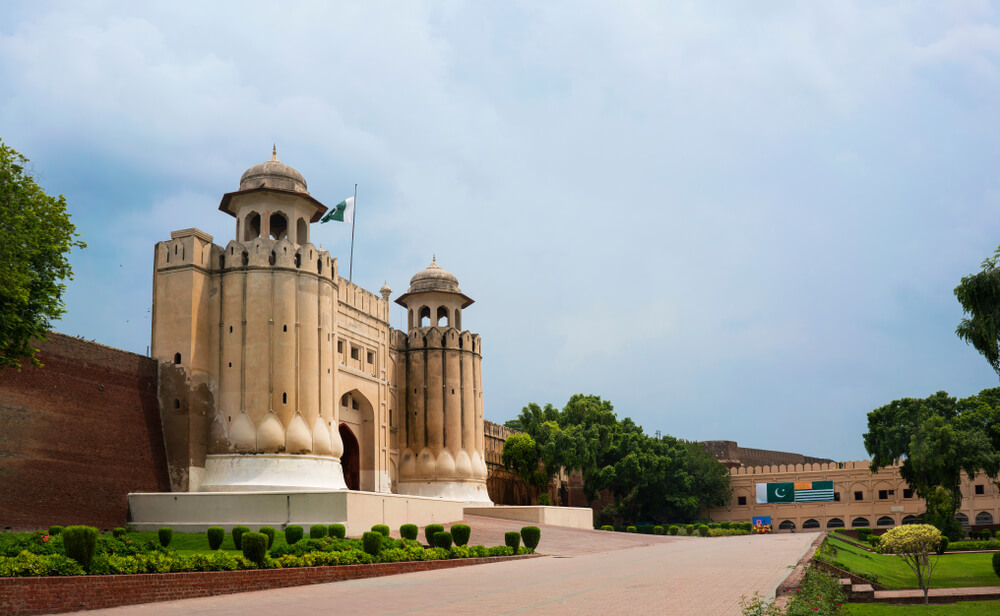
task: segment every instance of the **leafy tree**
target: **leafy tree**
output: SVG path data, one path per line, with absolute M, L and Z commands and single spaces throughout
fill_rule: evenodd
M 956 329 L 956 334 L 979 351 L 987 360 L 996 372 L 1000 375 L 1000 270 L 997 266 L 1000 259 L 1000 246 L 994 254 L 983 261 L 980 272 L 963 277 L 954 292 L 963 309 L 963 313 L 970 315 L 962 319 Z
M 926 524 L 916 524 L 894 527 L 882 535 L 878 547 L 879 551 L 886 554 L 894 554 L 901 558 L 911 569 L 916 575 L 919 587 L 923 591 L 925 605 L 928 604 L 928 595 L 931 575 L 938 561 L 937 555 L 931 562 L 930 554 L 936 550 L 942 539 L 942 533 L 933 526 Z
M 540 468 L 540 453 L 536 443 L 530 435 L 522 433 L 510 434 L 505 442 L 501 454 L 501 460 L 506 468 L 516 473 L 529 487 L 544 488 L 550 476 Z
M 28 159 L 0 141 L 0 236 L 3 240 L 0 244 L 0 368 L 9 367 L 20 369 L 22 358 L 38 365 L 35 355 L 37 349 L 31 346 L 33 340 L 44 340 L 52 320 L 58 319 L 65 311 L 62 296 L 65 286 L 61 281 L 72 278 L 72 270 L 66 254 L 74 247 L 83 247 L 67 212 L 65 198 L 61 195 L 55 199 L 45 193 L 27 170 Z

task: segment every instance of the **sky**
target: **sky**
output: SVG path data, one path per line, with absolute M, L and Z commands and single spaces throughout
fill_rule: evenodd
M 37 180 L 51 194 L 64 194 L 85 248 L 70 255 L 75 275 L 65 291 L 66 314 L 54 329 L 145 355 L 149 341 L 153 246 L 177 229 L 198 227 L 224 246 L 235 234 L 234 219 L 217 210 L 222 194 L 236 190 L 243 171 L 272 154 L 304 174 L 312 196 L 331 207 L 358 189 L 353 279 L 374 292 L 386 281 L 397 298 L 434 255 L 476 302 L 465 311 L 462 324 L 483 337 L 485 418 L 503 423 L 531 402 L 561 406 L 575 393 L 599 394 L 646 429 L 690 440 L 734 440 L 746 447 L 784 450 L 840 460 L 865 459 L 866 413 L 895 399 L 946 391 L 960 398 L 1000 384 L 986 360 L 953 333 L 963 314 L 952 290 L 1000 245 L 1000 3 L 927 1 L 611 2 L 54 2 L 0 3 L 0 139 L 31 159 Z M 312 229 L 312 239 L 349 267 L 350 226 L 330 223 Z M 403 328 L 402 309 L 393 304 L 391 325 Z

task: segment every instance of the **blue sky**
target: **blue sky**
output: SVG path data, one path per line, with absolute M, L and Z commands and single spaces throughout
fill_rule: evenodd
M 236 189 L 243 170 L 268 158 L 275 142 L 281 159 L 305 174 L 312 196 L 332 206 L 359 188 L 354 280 L 373 291 L 387 281 L 397 297 L 434 253 L 475 301 L 463 324 L 483 336 L 487 419 L 504 422 L 529 402 L 562 404 L 575 392 L 600 394 L 647 429 L 690 439 L 731 439 L 749 447 L 781 449 L 844 460 L 862 458 L 867 412 L 894 399 L 944 390 L 962 397 L 999 384 L 987 363 L 953 334 L 962 314 L 952 289 L 1000 244 L 1000 4 L 987 2 L 838 2 L 644 2 L 270 2 L 6 2 L 0 5 L 0 138 L 30 158 L 46 191 L 64 194 L 87 249 L 75 252 L 61 331 L 144 354 L 148 345 L 153 245 L 175 229 L 198 226 L 224 245 L 234 235 L 234 220 L 216 210 L 222 194 Z M 350 227 L 328 224 L 313 230 L 313 240 L 348 264 Z

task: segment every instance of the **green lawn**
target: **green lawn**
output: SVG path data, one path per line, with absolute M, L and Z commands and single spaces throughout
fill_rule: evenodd
M 206 533 L 187 533 L 175 531 L 172 538 L 169 548 L 175 550 L 180 554 L 187 555 L 203 552 L 210 552 L 208 541 Z M 157 532 L 132 532 L 126 535 L 134 541 L 143 542 L 151 540 L 158 545 L 159 541 Z M 221 550 L 243 553 L 235 549 L 231 532 L 226 534 Z M 277 531 L 274 540 L 273 547 L 286 545 L 283 531 Z M 308 538 L 308 528 L 306 532 L 305 538 Z
M 976 616 L 995 615 L 1000 613 L 1000 602 L 986 601 L 973 601 L 942 605 L 892 605 L 880 603 L 850 603 L 845 606 L 849 615 L 854 616 L 908 616 L 912 615 L 939 616 Z
M 889 589 L 917 588 L 916 578 L 912 571 L 899 557 L 868 552 L 846 542 L 830 536 L 825 543 L 837 547 L 837 556 L 831 556 L 823 549 L 823 559 L 838 567 L 860 575 L 874 574 L 878 576 L 878 582 Z M 930 557 L 939 559 L 931 578 L 931 588 L 948 588 L 978 586 L 1000 586 L 1000 579 L 993 571 L 991 561 L 992 553 L 954 553 Z M 1000 613 L 1000 604 L 995 604 L 996 613 Z

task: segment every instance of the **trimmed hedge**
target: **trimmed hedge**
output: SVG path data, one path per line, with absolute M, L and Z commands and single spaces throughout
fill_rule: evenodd
M 54 525 L 49 527 L 49 535 L 54 536 L 59 535 L 63 531 L 64 527 L 58 525 Z
M 688 524 L 684 526 L 686 533 L 687 536 L 693 536 L 695 532 L 695 525 L 693 524 Z
M 540 538 L 540 529 L 536 526 L 526 526 L 521 529 L 520 533 L 521 539 L 523 542 L 524 546 L 533 551 L 538 545 Z
M 855 529 L 857 533 L 858 540 L 863 543 L 867 542 L 868 538 L 872 533 L 872 529 L 869 527 L 860 527 Z
M 243 534 L 250 532 L 249 527 L 240 525 L 238 526 L 234 526 L 231 532 L 235 548 L 238 550 L 242 549 L 241 546 L 241 539 Z
M 430 524 L 425 527 L 425 538 L 428 545 L 433 546 L 433 538 L 435 533 L 444 531 L 443 525 L 439 524 Z
M 114 538 L 120 539 L 124 539 L 127 533 L 126 529 L 122 527 L 117 527 L 112 530 L 112 534 Z M 50 536 L 59 533 L 52 533 L 52 529 L 57 527 L 51 527 L 49 532 Z
M 372 556 L 378 556 L 382 546 L 383 536 L 381 533 L 373 531 L 369 531 L 362 534 L 362 543 L 364 552 Z
M 401 538 L 411 540 L 416 540 L 418 536 L 419 531 L 417 525 L 413 524 L 403 524 L 400 528 L 400 534 Z
M 84 570 L 89 571 L 96 551 L 98 532 L 97 528 L 81 525 L 64 527 L 62 534 L 65 555 L 78 563 Z
M 637 529 L 636 526 L 629 526 L 626 528 L 626 532 L 629 533 L 637 533 Z
M 679 527 L 676 525 L 670 525 L 668 531 L 670 535 L 672 535 L 676 536 L 677 535 L 679 531 Z
M 509 531 L 505 533 L 505 544 L 512 549 L 514 554 L 517 554 L 520 543 L 521 536 L 519 532 L 515 531 Z
M 390 537 L 390 529 L 388 525 L 382 524 L 376 524 L 371 527 L 371 531 L 380 533 L 384 537 Z
M 698 530 L 699 535 L 702 537 L 707 537 L 709 534 L 711 529 L 706 525 L 700 525 L 697 530 Z
M 273 545 L 276 534 L 276 530 L 272 527 L 268 526 L 262 526 L 258 532 L 268 536 L 267 549 L 270 549 Z
M 949 541 L 947 536 L 942 535 L 941 539 L 935 552 L 939 555 L 942 555 L 948 549 Z
M 291 525 L 286 527 L 284 532 L 286 544 L 293 545 L 303 538 L 304 534 L 304 531 L 302 527 L 298 525 Z
M 269 538 L 266 534 L 259 532 L 246 532 L 241 536 L 242 550 L 244 557 L 259 566 L 265 563 L 267 553 Z
M 471 535 L 471 528 L 465 524 L 455 524 L 450 527 L 450 532 L 456 546 L 467 546 Z
M 1000 552 L 995 552 L 992 556 L 992 566 L 995 573 L 1000 577 Z
M 225 535 L 225 531 L 223 527 L 217 526 L 207 528 L 207 536 L 210 550 L 215 551 L 219 549 L 224 541 Z
M 329 536 L 334 538 L 341 539 L 346 538 L 346 526 L 340 523 L 336 523 L 328 526 Z
M 441 531 L 434 534 L 434 547 L 436 547 L 448 550 L 452 547 L 453 540 L 452 533 L 445 531 Z
M 172 540 L 173 534 L 172 528 L 168 527 L 160 527 L 158 530 L 158 539 L 161 546 L 165 548 L 169 546 Z
M 326 525 L 320 524 L 316 524 L 311 526 L 310 525 L 309 535 L 311 539 L 320 539 L 328 536 L 328 529 Z
M 653 527 L 653 534 L 656 535 L 662 535 L 664 534 L 664 530 L 663 526 L 657 525 Z
M 599 530 L 606 531 L 614 531 L 614 527 L 610 525 L 602 525 Z

